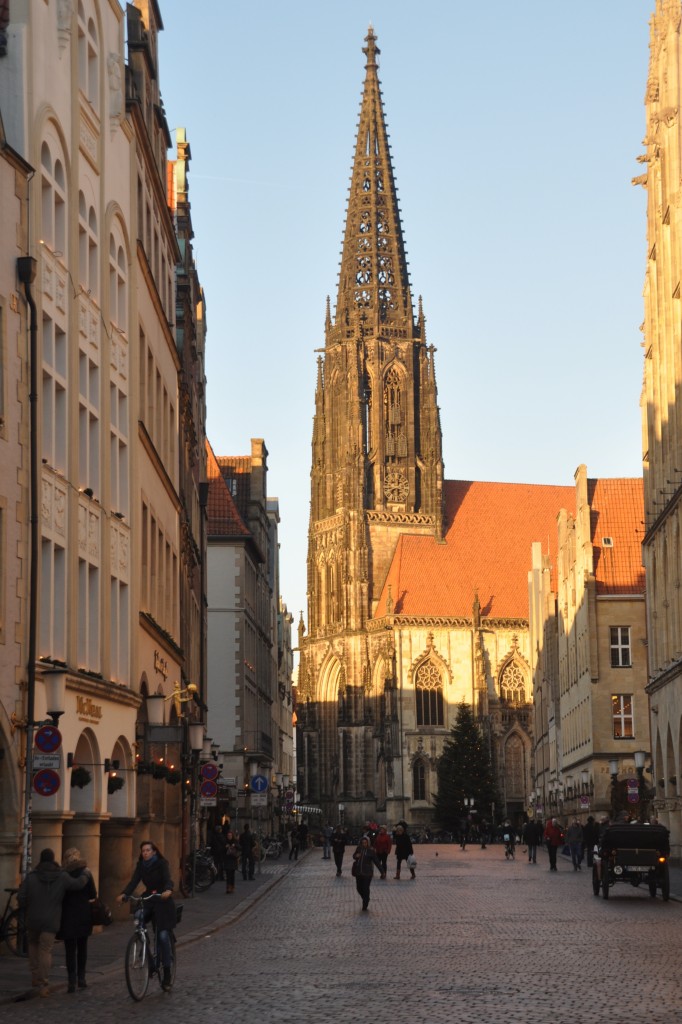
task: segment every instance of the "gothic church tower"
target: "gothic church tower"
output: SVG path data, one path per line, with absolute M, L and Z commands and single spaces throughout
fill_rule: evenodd
M 390 759 L 383 756 L 392 743 L 385 729 L 393 677 L 393 652 L 388 648 L 378 670 L 367 632 L 401 533 L 443 537 L 443 461 L 433 350 L 427 343 L 421 300 L 414 311 L 378 73 L 378 41 L 371 26 L 365 40 L 366 70 L 349 195 L 335 315 L 333 321 L 328 300 L 323 354 L 319 357 L 312 445 L 311 500 L 308 557 L 308 635 L 301 626 L 299 788 L 305 800 L 331 805 L 356 801 L 355 818 L 373 811 L 390 775 Z

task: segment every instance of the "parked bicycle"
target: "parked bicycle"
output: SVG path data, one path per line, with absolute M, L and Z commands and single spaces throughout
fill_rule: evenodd
M 2 917 L 0 921 L 0 941 L 4 941 L 10 952 L 19 957 L 26 957 L 28 953 L 27 935 L 24 923 L 24 914 L 23 910 L 11 907 L 12 897 L 18 892 L 18 888 L 4 888 L 8 896 Z
M 273 837 L 259 836 L 258 841 L 258 846 L 260 853 L 260 860 L 262 861 L 269 857 L 273 859 L 278 859 L 282 853 L 283 845 L 279 839 Z
M 151 935 L 149 929 L 149 922 L 145 922 L 145 905 L 149 900 L 161 900 L 160 894 L 154 893 L 146 897 L 142 896 L 125 897 L 134 905 L 134 922 L 135 930 L 128 943 L 125 956 L 125 974 L 127 987 L 131 997 L 136 1001 L 141 1001 L 147 992 L 151 977 L 156 976 L 162 989 L 169 990 L 174 985 L 176 970 L 176 941 L 174 931 L 169 932 L 171 947 L 171 960 L 170 977 L 164 985 L 163 970 L 158 942 L 157 928 L 153 926 Z M 179 923 L 182 913 L 182 905 L 176 905 L 176 922 Z
M 195 891 L 202 892 L 209 888 L 217 878 L 218 872 L 210 848 L 206 847 L 195 851 L 193 857 L 189 856 L 186 860 L 183 877 L 183 890 L 185 894 Z

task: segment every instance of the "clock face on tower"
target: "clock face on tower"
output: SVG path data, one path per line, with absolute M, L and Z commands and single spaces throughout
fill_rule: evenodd
M 404 502 L 408 494 L 408 485 L 406 471 L 403 469 L 392 467 L 385 470 L 385 476 L 384 487 L 386 500 L 390 502 Z

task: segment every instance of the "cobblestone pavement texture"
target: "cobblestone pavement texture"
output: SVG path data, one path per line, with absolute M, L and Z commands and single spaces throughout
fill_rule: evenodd
M 590 871 L 574 872 L 566 858 L 559 858 L 559 871 L 550 874 L 544 851 L 533 866 L 519 849 L 515 862 L 505 861 L 501 846 L 461 851 L 458 845 L 418 846 L 417 879 L 373 879 L 369 912 L 363 914 L 347 856 L 342 878 L 335 877 L 334 865 L 314 849 L 295 862 L 267 862 L 254 882 L 239 881 L 235 895 L 226 895 L 220 883 L 186 904 L 179 930 L 176 988 L 166 994 L 154 983 L 142 1004 L 130 1001 L 124 981 L 123 953 L 131 927 L 129 922 L 116 923 L 89 941 L 88 989 L 67 995 L 62 948 L 56 947 L 50 998 L 36 999 L 28 989 L 28 963 L 2 953 L 0 968 L 0 1020 L 61 1023 L 80 1018 L 96 1024 L 140 1016 L 149 1024 L 177 1021 L 189 1024 L 228 1020 L 241 1024 L 321 1024 L 357 1015 L 399 1024 L 519 1024 L 531 1021 L 552 1024 L 682 1024 L 679 947 L 682 918 L 682 869 L 673 869 L 671 902 L 651 899 L 645 887 L 615 886 L 608 901 L 593 895 Z

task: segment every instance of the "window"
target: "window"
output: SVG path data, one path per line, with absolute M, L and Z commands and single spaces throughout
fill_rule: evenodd
M 518 665 L 513 662 L 505 666 L 500 682 L 500 694 L 503 700 L 512 705 L 517 705 L 525 703 L 525 682 L 523 673 Z
M 420 760 L 415 763 L 413 767 L 413 800 L 418 801 L 422 801 L 426 800 L 426 776 L 424 763 Z
M 440 674 L 435 664 L 431 661 L 427 661 L 418 667 L 416 675 L 416 698 L 417 724 L 421 726 L 443 726 L 443 688 Z
M 634 738 L 634 728 L 632 695 L 620 694 L 614 694 L 612 699 L 613 738 Z
M 611 667 L 617 668 L 622 667 L 631 667 L 632 663 L 631 658 L 631 648 L 630 627 L 622 626 L 611 626 L 610 632 Z

